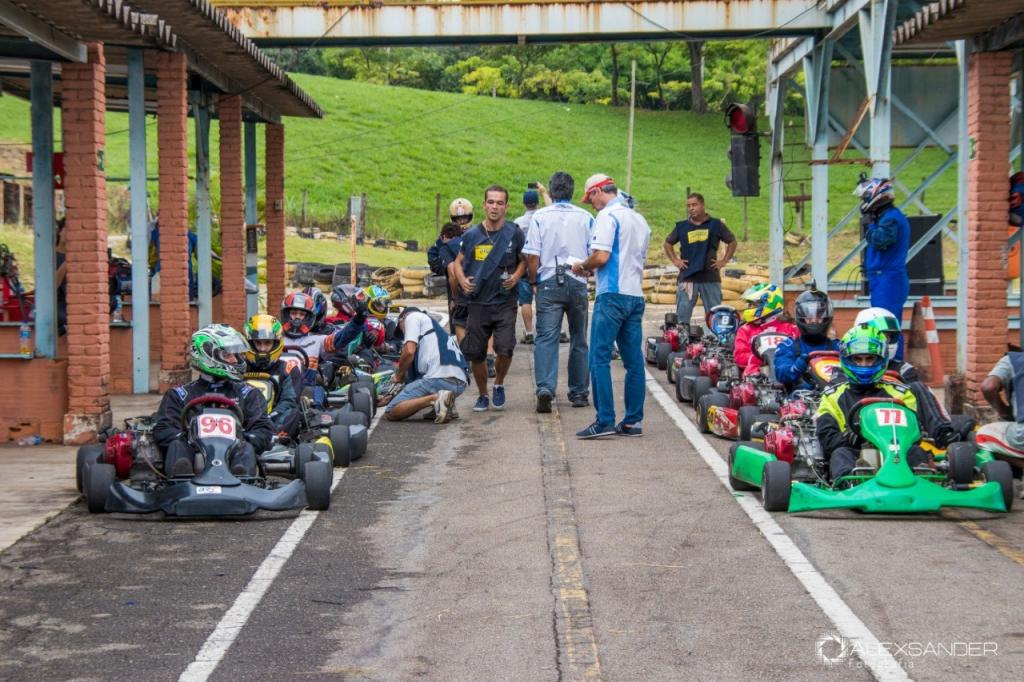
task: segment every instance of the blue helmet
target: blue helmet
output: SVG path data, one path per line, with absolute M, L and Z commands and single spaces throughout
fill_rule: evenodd
M 871 325 L 856 325 L 845 334 L 840 343 L 840 362 L 842 370 L 853 384 L 865 386 L 877 383 L 884 375 L 888 365 L 888 343 L 883 333 Z M 870 364 L 863 364 L 854 360 L 855 357 L 872 357 Z
M 739 318 L 737 312 L 733 307 L 725 305 L 714 306 L 708 313 L 707 318 L 707 326 L 715 336 L 722 340 L 735 334 L 739 326 Z

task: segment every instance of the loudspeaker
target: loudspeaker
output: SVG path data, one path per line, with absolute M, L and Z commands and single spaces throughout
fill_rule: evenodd
M 940 296 L 945 294 L 945 284 L 942 248 L 942 236 L 941 231 L 928 240 L 921 250 L 907 263 L 907 270 L 910 283 L 910 296 L 920 296 L 925 295 Z M 939 221 L 940 215 L 927 215 L 925 216 L 908 216 L 910 227 L 910 244 L 911 248 Z M 862 293 L 866 296 L 870 294 L 866 277 L 862 282 Z M 866 252 L 861 251 L 862 272 Z M 865 231 L 862 227 L 862 236 Z

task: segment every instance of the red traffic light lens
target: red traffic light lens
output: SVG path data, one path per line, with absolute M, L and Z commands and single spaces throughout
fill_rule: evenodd
M 733 134 L 746 134 L 754 131 L 756 123 L 756 118 L 752 109 L 749 105 L 731 104 L 726 111 L 726 117 L 727 125 Z

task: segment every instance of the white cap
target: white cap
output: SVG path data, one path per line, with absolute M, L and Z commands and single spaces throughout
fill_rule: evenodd
M 584 195 L 582 203 L 587 204 L 591 203 L 590 196 L 596 189 L 609 185 L 613 185 L 614 181 L 611 177 L 605 174 L 600 173 L 590 176 L 587 180 L 584 187 Z

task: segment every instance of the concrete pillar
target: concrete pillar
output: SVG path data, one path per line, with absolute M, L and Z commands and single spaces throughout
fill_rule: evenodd
M 241 97 L 227 94 L 218 98 L 221 201 L 220 221 L 222 253 L 223 321 L 239 330 L 243 328 L 246 318 L 245 269 L 245 228 L 242 171 L 242 140 Z
M 189 307 L 187 231 L 188 225 L 188 142 L 187 65 L 185 56 L 179 52 L 158 55 L 157 68 L 159 177 L 160 271 L 161 366 L 159 378 L 160 391 L 189 382 L 191 375 L 186 349 L 192 332 Z
M 967 233 L 969 253 L 967 283 L 968 320 L 966 377 L 968 400 L 977 405 L 985 405 L 978 387 L 991 368 L 1005 352 L 1007 340 L 1006 286 L 1005 271 L 997 265 L 1005 262 L 1007 216 L 1009 208 L 1006 180 L 1008 173 L 1007 151 L 1010 140 L 1010 87 L 1012 52 L 993 52 L 970 54 L 968 69 L 968 130 L 973 153 L 968 165 L 968 188 Z
M 66 209 L 67 273 L 67 299 L 68 407 L 64 419 L 64 444 L 75 445 L 95 441 L 97 432 L 111 424 L 109 393 L 110 372 L 109 337 L 109 304 L 107 274 L 107 209 L 104 165 L 105 145 L 105 59 L 102 44 L 88 44 L 88 63 L 65 63 L 62 72 L 62 132 L 65 171 L 64 192 Z
M 265 127 L 265 145 L 266 161 L 265 166 L 266 260 L 267 284 L 267 303 L 268 313 L 275 316 L 279 315 L 279 307 L 285 295 L 286 261 L 285 246 L 284 173 L 284 144 L 285 130 L 283 125 L 267 123 Z

